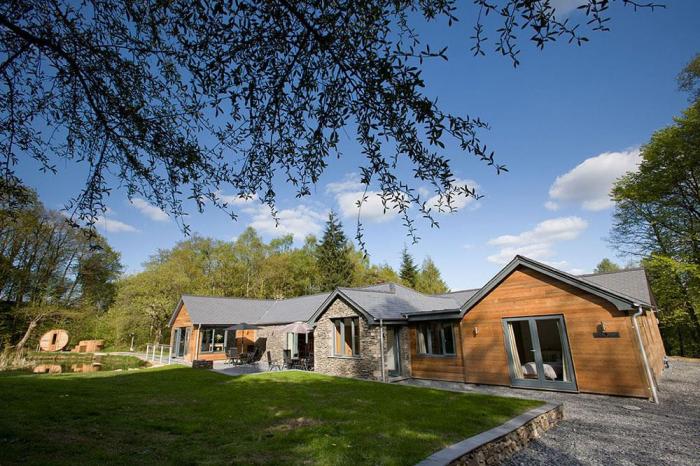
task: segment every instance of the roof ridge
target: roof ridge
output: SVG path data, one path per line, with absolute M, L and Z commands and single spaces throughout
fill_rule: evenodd
M 443 296 L 445 295 L 459 293 L 471 291 L 477 291 L 481 289 L 482 288 L 469 288 L 471 289 L 466 289 L 451 291 L 449 291 L 445 293 L 441 293 L 433 295 L 428 295 L 431 296 Z
M 348 290 L 361 292 L 372 293 L 378 293 L 389 294 L 396 295 L 395 291 L 392 291 L 368 289 L 363 287 L 337 287 L 338 290 Z
M 218 296 L 197 295 L 187 294 L 182 294 L 181 297 L 207 298 L 208 299 L 217 299 L 240 300 L 247 300 L 251 301 L 270 302 L 279 301 L 279 300 L 267 298 L 254 298 L 240 297 Z M 287 299 L 289 298 L 284 298 Z
M 195 295 L 189 294 L 182 294 L 181 297 L 193 297 L 197 298 L 218 299 L 239 300 L 243 300 L 265 302 L 271 302 L 271 303 L 283 301 L 287 301 L 302 298 L 306 298 L 310 297 L 330 294 L 330 292 L 317 292 L 319 293 L 309 294 L 279 299 L 269 298 L 252 298 L 242 297 L 220 296 Z
M 641 266 L 637 267 L 635 267 L 622 269 L 617 271 L 615 271 L 592 273 L 577 275 L 575 276 L 580 277 L 584 277 L 597 276 L 615 274 L 636 271 L 645 270 L 645 268 Z

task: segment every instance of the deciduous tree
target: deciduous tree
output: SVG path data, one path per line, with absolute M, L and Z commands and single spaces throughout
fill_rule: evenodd
M 48 173 L 78 167 L 91 175 L 69 205 L 80 218 L 92 224 L 105 208 L 105 196 L 116 186 L 123 186 L 130 197 L 136 194 L 181 219 L 191 198 L 200 210 L 208 203 L 237 216 L 219 194 L 221 189 L 245 196 L 258 195 L 275 212 L 276 180 L 282 175 L 301 197 L 309 195 L 330 161 L 340 156 L 341 135 L 347 134 L 359 144 L 364 155 L 362 183 L 378 185 L 385 204 L 400 211 L 411 234 L 415 234 L 410 208 L 432 220 L 431 210 L 414 186 L 429 183 L 443 210 L 450 210 L 454 198 L 477 195 L 472 188 L 456 183 L 451 164 L 455 151 L 472 155 L 501 172 L 504 168 L 480 139 L 488 124 L 473 115 L 450 115 L 426 90 L 422 72 L 425 61 L 447 59 L 447 47 L 428 41 L 419 33 L 423 22 L 440 21 L 465 38 L 471 37 L 471 52 L 481 56 L 489 45 L 517 66 L 522 39 L 540 48 L 560 38 L 579 44 L 587 40 L 583 31 L 607 31 L 609 0 L 583 0 L 580 8 L 586 17 L 579 25 L 559 14 L 553 1 L 475 0 L 459 10 L 457 0 L 386 1 L 380 0 L 319 2 L 315 1 L 176 0 L 161 2 L 134 0 L 13 0 L 0 5 L 0 154 L 0 179 L 4 186 L 16 186 L 15 165 L 30 158 Z M 399 161 L 412 167 L 413 180 L 397 169 Z M 655 7 L 654 3 L 619 0 L 623 5 Z

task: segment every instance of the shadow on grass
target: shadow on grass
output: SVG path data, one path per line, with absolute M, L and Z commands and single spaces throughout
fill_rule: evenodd
M 160 462 L 255 463 L 358 463 L 411 464 L 450 444 L 500 424 L 542 402 L 475 394 L 468 394 L 339 378 L 300 372 L 282 372 L 244 375 L 233 377 L 186 367 L 83 375 L 37 376 L 0 376 L 0 389 L 7 407 L 0 420 L 0 447 L 8 463 L 29 462 L 36 463 L 115 462 L 144 463 Z

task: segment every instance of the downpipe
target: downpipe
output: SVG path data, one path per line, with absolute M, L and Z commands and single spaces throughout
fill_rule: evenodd
M 639 345 L 640 352 L 642 359 L 649 388 L 651 392 L 651 401 L 657 404 L 659 403 L 657 389 L 646 353 L 641 335 L 637 318 L 643 315 L 644 312 L 642 306 L 638 306 L 638 311 L 632 315 L 632 322 Z
M 381 378 L 382 382 L 386 382 L 385 358 L 384 347 L 384 332 L 383 319 L 380 319 L 380 353 L 381 359 L 380 357 L 381 369 Z

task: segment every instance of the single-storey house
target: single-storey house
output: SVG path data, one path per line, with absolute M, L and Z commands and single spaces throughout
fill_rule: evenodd
M 358 288 L 337 288 L 332 292 L 281 300 L 268 300 L 183 296 L 170 320 L 173 354 L 188 360 L 200 359 L 217 360 L 226 359 L 226 350 L 235 346 L 256 348 L 276 361 L 281 360 L 283 349 L 294 355 L 305 352 L 314 354 L 314 370 L 326 374 L 382 380 L 406 377 L 530 388 L 656 398 L 657 376 L 662 370 L 665 353 L 655 314 L 655 305 L 644 269 L 630 269 L 618 272 L 575 276 L 528 258 L 517 256 L 482 288 L 435 295 L 425 295 L 397 284 L 383 284 Z M 298 320 L 314 326 L 310 334 L 285 333 L 284 326 Z M 242 330 L 226 330 L 236 323 Z

